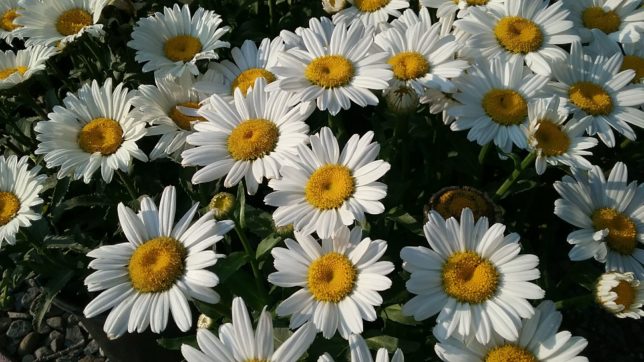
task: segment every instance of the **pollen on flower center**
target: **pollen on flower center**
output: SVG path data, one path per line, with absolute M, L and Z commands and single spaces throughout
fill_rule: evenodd
M 617 297 L 614 301 L 616 305 L 622 305 L 624 308 L 624 310 L 628 310 L 635 300 L 635 296 L 636 292 L 635 288 L 627 281 L 623 280 L 620 280 L 618 285 L 611 289 L 611 293 L 612 292 L 616 293 Z
M 496 268 L 490 261 L 480 257 L 477 253 L 470 251 L 462 251 L 455 253 L 449 257 L 443 265 L 442 270 L 442 286 L 446 294 L 464 303 L 477 304 L 482 303 L 489 299 L 496 293 L 500 277 Z
M 429 70 L 429 63 L 419 52 L 400 52 L 389 59 L 387 63 L 391 65 L 394 76 L 400 80 L 409 80 L 418 78 L 426 74 Z
M 18 74 L 24 75 L 28 69 L 26 66 L 19 66 L 17 67 L 13 67 L 7 68 L 0 70 L 0 80 L 6 79 L 10 76 L 15 73 L 20 73 Z
M 482 102 L 482 106 L 486 114 L 495 122 L 504 126 L 518 125 L 524 122 L 528 114 L 527 103 L 522 95 L 515 90 L 507 89 L 492 89 L 484 95 Z
M 475 219 L 493 214 L 493 206 L 480 191 L 470 188 L 451 188 L 432 198 L 432 208 L 441 215 L 445 219 L 452 217 L 459 218 L 463 209 L 467 208 L 471 209 Z
M 534 136 L 537 143 L 536 148 L 540 150 L 542 154 L 549 157 L 554 156 L 559 156 L 567 152 L 570 145 L 570 140 L 567 134 L 562 130 L 560 126 L 546 119 L 539 121 L 538 128 Z
M 0 226 L 3 226 L 10 222 L 13 219 L 20 209 L 21 204 L 20 201 L 16 195 L 10 192 L 0 192 Z
M 623 214 L 612 208 L 601 208 L 594 211 L 591 217 L 593 226 L 596 231 L 608 229 L 609 233 L 606 237 L 606 242 L 611 249 L 623 255 L 631 255 L 635 249 L 637 244 L 637 231 L 635 223 L 629 218 Z
M 535 357 L 533 353 L 522 347 L 514 344 L 504 344 L 504 345 L 492 348 L 493 349 L 489 350 L 484 358 L 484 362 L 510 362 L 508 361 L 517 362 L 538 362 L 539 360 Z
M 352 64 L 349 60 L 342 56 L 336 55 L 328 55 L 313 59 L 307 66 L 305 70 L 305 76 L 311 83 L 324 88 L 332 88 L 344 86 L 350 83 L 354 74 L 354 69 Z
M 305 187 L 305 198 L 310 204 L 319 209 L 326 210 L 335 209 L 341 206 L 348 199 L 353 195 L 355 188 L 355 182 L 350 169 L 342 165 L 332 164 L 327 164 L 315 170 L 309 178 Z
M 362 12 L 373 12 L 378 10 L 384 7 L 389 4 L 390 0 L 354 0 L 353 4 L 357 8 Z
M 514 16 L 508 16 L 500 19 L 494 29 L 494 33 L 499 44 L 504 48 L 510 52 L 524 54 L 536 51 L 541 48 L 543 41 L 543 34 L 539 26 L 531 20 L 525 18 Z
M 180 35 L 178 36 L 172 37 L 166 40 L 164 44 L 164 53 L 167 58 L 175 62 L 180 61 L 187 62 L 192 60 L 196 54 L 202 50 L 202 45 L 199 39 L 190 35 Z
M 231 85 L 231 92 L 234 93 L 235 88 L 240 88 L 243 95 L 247 94 L 248 89 L 254 85 L 256 79 L 260 77 L 266 79 L 266 83 L 270 83 L 276 80 L 276 78 L 274 74 L 262 68 L 250 68 L 240 73 L 233 81 Z
M 279 138 L 279 129 L 275 123 L 265 119 L 251 119 L 244 121 L 236 126 L 232 131 L 227 141 L 228 150 L 232 158 L 238 161 L 249 161 L 258 159 L 272 152 L 277 145 Z
M 644 58 L 633 55 L 625 55 L 620 71 L 631 69 L 635 71 L 635 76 L 631 82 L 634 83 L 640 83 L 641 78 L 644 78 Z
M 61 35 L 66 36 L 73 35 L 78 33 L 84 28 L 89 25 L 93 24 L 93 19 L 92 14 L 84 9 L 78 8 L 68 10 L 64 11 L 58 18 L 56 22 L 56 29 Z
M 99 152 L 103 155 L 110 155 L 116 152 L 119 148 L 123 141 L 123 130 L 118 122 L 112 119 L 106 118 L 96 118 L 84 125 L 81 129 L 78 136 L 78 143 L 80 148 L 87 153 L 92 153 Z
M 614 10 L 605 11 L 601 6 L 592 6 L 584 10 L 581 15 L 583 24 L 586 28 L 592 29 L 596 28 L 607 34 L 609 34 L 618 31 L 621 23 L 621 20 L 618 14 Z
M 11 8 L 2 13 L 0 20 L 0 27 L 4 30 L 9 32 L 21 27 L 21 26 L 14 23 L 14 20 L 19 16 L 17 13 L 18 8 Z
M 135 249 L 130 259 L 128 266 L 129 275 L 133 288 L 142 293 L 150 293 L 161 292 L 170 289 L 183 273 L 185 268 L 185 260 L 187 253 L 186 249 L 181 242 L 173 238 L 162 236 L 147 241 Z
M 355 267 L 345 255 L 335 252 L 331 252 L 313 261 L 308 268 L 307 277 L 307 285 L 309 290 L 315 299 L 319 301 L 338 303 L 352 292 L 357 278 L 357 271 Z
M 588 114 L 596 116 L 597 115 L 609 115 L 613 109 L 613 102 L 611 96 L 600 86 L 591 82 L 579 82 L 571 85 L 569 92 L 569 97 L 572 103 Z
M 200 105 L 196 102 L 184 102 L 178 104 L 171 109 L 169 113 L 169 116 L 177 126 L 185 130 L 191 130 L 191 123 L 196 122 L 205 121 L 205 118 L 197 116 L 190 116 L 185 114 L 178 110 L 178 107 L 183 107 L 195 109 L 199 109 Z

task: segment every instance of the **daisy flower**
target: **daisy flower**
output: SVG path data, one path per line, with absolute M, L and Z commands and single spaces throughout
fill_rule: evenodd
M 146 155 L 138 148 L 136 141 L 145 136 L 145 123 L 134 118 L 131 109 L 132 94 L 120 83 L 113 89 L 111 79 L 107 79 L 103 86 L 99 86 L 96 80 L 82 86 L 76 94 L 69 93 L 63 100 L 64 106 L 55 106 L 48 120 L 38 122 L 35 127 L 39 144 L 34 154 L 43 154 L 48 168 L 61 167 L 57 175 L 59 179 L 70 175 L 76 180 L 83 178 L 84 183 L 89 183 L 94 172 L 100 168 L 103 180 L 109 184 L 115 170 L 128 171 L 133 157 L 141 161 L 147 161 Z
M 192 326 L 192 318 L 188 301 L 192 298 L 213 304 L 219 301 L 219 296 L 212 288 L 218 284 L 217 275 L 205 269 L 215 264 L 219 256 L 211 248 L 235 225 L 229 220 L 218 222 L 214 220 L 212 213 L 207 213 L 191 224 L 199 205 L 195 204 L 175 225 L 176 193 L 174 186 L 168 186 L 163 191 L 158 208 L 148 196 L 140 197 L 141 211 L 137 214 L 120 202 L 118 206 L 119 223 L 128 242 L 112 245 L 106 245 L 91 251 L 86 256 L 96 258 L 89 263 L 89 267 L 98 270 L 85 278 L 85 284 L 90 292 L 103 291 L 84 308 L 84 317 L 91 318 L 111 309 L 103 328 L 109 338 L 117 338 L 127 331 L 141 333 L 149 327 L 155 333 L 163 332 L 167 324 L 169 311 L 181 331 L 186 331 Z
M 14 52 L 9 50 L 4 52 L 0 51 L 0 90 L 7 89 L 23 82 L 28 79 L 34 74 L 46 68 L 45 62 L 52 56 L 58 53 L 58 49 L 51 47 L 40 46 L 38 45 Z
M 590 42 L 593 38 L 592 29 L 597 29 L 608 35 L 613 41 L 623 43 L 638 43 L 644 30 L 644 10 L 640 5 L 641 0 L 562 0 L 563 5 L 570 10 L 570 20 L 572 20 L 575 28 L 584 43 Z
M 644 285 L 630 272 L 625 273 L 609 272 L 601 275 L 595 287 L 595 295 L 597 302 L 605 309 L 619 318 L 627 318 L 639 319 L 644 316 L 644 311 L 642 307 L 644 304 Z
M 309 18 L 309 29 L 319 36 L 325 47 L 328 47 L 331 36 L 335 28 L 335 26 L 330 18 L 324 17 L 319 18 Z M 301 34 L 305 27 L 297 27 L 294 32 L 287 30 L 280 30 L 280 36 L 283 40 L 285 45 L 285 50 L 296 48 L 302 50 L 306 50 Z
M 456 118 L 448 113 L 448 109 L 459 104 L 454 98 L 454 93 L 441 92 L 441 91 L 433 89 L 425 89 L 424 94 L 419 99 L 419 104 L 427 104 L 431 114 L 441 114 L 442 121 L 446 125 L 450 125 Z
M 408 114 L 414 112 L 417 108 L 419 104 L 419 97 L 416 91 L 402 82 L 394 81 L 390 87 L 383 92 L 383 96 L 388 107 L 392 112 L 400 114 Z
M 470 141 L 476 140 L 480 146 L 492 142 L 505 152 L 509 152 L 514 144 L 522 149 L 527 148 L 527 139 L 525 133 L 528 121 L 528 104 L 544 90 L 549 78 L 544 76 L 534 75 L 525 68 L 521 59 L 517 58 L 504 59 L 497 57 L 488 62 L 481 60 L 470 69 L 469 73 L 453 81 L 459 90 L 453 97 L 461 104 L 448 108 L 448 113 L 457 118 L 451 125 L 451 129 L 455 131 L 469 129 L 467 137 Z
M 589 343 L 582 337 L 573 336 L 567 331 L 558 332 L 562 319 L 561 313 L 555 310 L 555 304 L 551 301 L 543 301 L 535 309 L 535 313 L 531 318 L 522 320 L 520 324 L 519 338 L 515 340 L 509 340 L 497 337 L 492 339 L 487 343 L 482 344 L 477 341 L 470 341 L 466 343 L 456 338 L 442 339 L 435 346 L 436 354 L 444 361 L 474 362 L 479 361 L 496 362 L 507 361 L 573 362 L 587 362 L 588 358 L 578 355 Z
M 609 56 L 616 53 L 621 53 L 623 48 L 624 56 L 620 71 L 631 69 L 635 72 L 635 76 L 631 82 L 632 83 L 644 83 L 644 48 L 637 44 L 622 44 L 621 49 L 619 44 L 613 41 L 604 33 L 596 29 L 592 29 L 593 40 L 589 45 L 584 47 L 584 53 L 593 56 L 601 56 L 599 55 Z
M 441 189 L 432 195 L 424 210 L 424 212 L 427 216 L 430 210 L 434 210 L 440 214 L 444 219 L 452 218 L 459 218 L 464 208 L 468 208 L 472 213 L 475 221 L 484 216 L 491 220 L 496 220 L 500 218 L 498 207 L 485 192 L 469 186 L 450 186 Z M 425 221 L 429 220 L 426 217 Z
M 309 323 L 304 325 L 283 342 L 277 350 L 274 349 L 274 333 L 271 314 L 264 308 L 260 315 L 256 330 L 253 330 L 251 322 L 252 315 L 249 314 L 242 297 L 234 297 L 232 304 L 232 323 L 226 323 L 220 326 L 218 337 L 206 329 L 197 329 L 197 342 L 201 351 L 184 343 L 181 347 L 182 356 L 189 362 L 207 362 L 211 361 L 228 362 L 247 362 L 252 361 L 273 362 L 297 362 L 306 351 L 312 343 L 316 335 L 316 329 Z
M 574 120 L 567 121 L 569 112 L 564 108 L 560 108 L 559 96 L 548 99 L 538 99 L 528 104 L 528 111 L 530 122 L 527 132 L 529 146 L 528 150 L 536 152 L 535 167 L 538 175 L 544 174 L 547 164 L 556 165 L 561 164 L 571 167 L 590 169 L 593 165 L 583 157 L 592 154 L 588 149 L 597 145 L 598 141 L 591 137 L 583 137 L 587 123 Z
M 14 245 L 16 241 L 16 235 L 20 227 L 29 227 L 32 221 L 39 220 L 41 215 L 33 211 L 32 207 L 44 203 L 38 194 L 42 188 L 46 175 L 38 175 L 39 167 L 28 169 L 28 157 L 24 156 L 19 159 L 14 155 L 8 157 L 0 156 L 0 248 L 4 242 Z
M 435 333 L 443 340 L 454 334 L 474 337 L 481 343 L 486 344 L 497 335 L 508 340 L 516 341 L 519 337 L 521 318 L 533 317 L 534 309 L 526 299 L 543 299 L 544 291 L 530 280 L 539 279 L 538 258 L 534 255 L 520 255 L 519 235 L 515 233 L 504 235 L 505 226 L 497 223 L 489 227 L 487 217 L 480 217 L 475 223 L 471 210 L 465 207 L 460 216 L 460 223 L 454 218 L 445 219 L 435 211 L 430 212 L 428 221 L 423 228 L 431 249 L 423 247 L 404 247 L 401 251 L 403 268 L 412 274 L 406 285 L 408 291 L 416 295 L 401 308 L 404 315 L 412 315 L 418 322 L 439 313 Z
M 580 121 L 590 120 L 587 132 L 592 136 L 597 134 L 604 144 L 613 148 L 615 144 L 615 137 L 611 127 L 630 140 L 636 140 L 636 135 L 629 123 L 644 129 L 644 113 L 636 108 L 641 105 L 644 98 L 644 84 L 631 84 L 636 72 L 632 70 L 619 71 L 623 61 L 622 53 L 616 53 L 609 57 L 599 56 L 594 58 L 584 55 L 580 42 L 573 42 L 569 61 L 559 63 L 553 66 L 553 74 L 557 81 L 550 84 L 556 94 L 568 100 L 568 107 L 574 111 L 573 116 Z
M 349 339 L 349 347 L 351 359 L 349 360 L 352 362 L 374 362 L 374 360 L 364 339 L 360 335 L 352 334 Z M 388 352 L 386 348 L 380 348 L 377 352 L 375 362 L 389 362 L 390 361 Z M 404 362 L 404 356 L 400 348 L 397 348 L 390 362 Z M 318 358 L 317 362 L 334 362 L 334 360 L 327 352 Z
M 20 8 L 17 12 L 18 16 L 13 22 L 20 27 L 14 31 L 15 35 L 26 39 L 26 45 L 53 45 L 62 46 L 73 41 L 85 33 L 98 38 L 104 34 L 101 24 L 97 24 L 103 9 L 107 4 L 107 0 L 60 0 L 52 1 L 30 0 L 21 0 Z
M 424 7 L 433 8 L 437 9 L 437 17 L 442 18 L 451 16 L 456 13 L 459 18 L 462 18 L 466 16 L 472 8 L 477 8 L 487 12 L 494 9 L 499 10 L 503 7 L 503 5 L 506 0 L 420 0 L 420 5 Z
M 336 230 L 331 238 L 323 238 L 320 244 L 310 235 L 295 231 L 297 242 L 291 239 L 285 239 L 287 248 L 275 247 L 271 252 L 275 260 L 274 265 L 277 271 L 268 276 L 268 282 L 281 287 L 300 287 L 297 291 L 278 305 L 276 311 L 279 316 L 291 315 L 290 328 L 296 328 L 308 321 L 312 321 L 316 328 L 329 340 L 338 331 L 343 338 L 348 339 L 351 334 L 360 334 L 363 330 L 363 320 L 374 321 L 377 317 L 374 307 L 382 304 L 383 300 L 378 292 L 389 289 L 392 283 L 386 275 L 394 271 L 394 265 L 387 261 L 379 261 L 387 249 L 387 243 L 383 240 L 362 239 L 362 229 L 357 227 L 350 231 L 347 227 L 341 227 Z
M 509 57 L 524 60 L 530 69 L 537 74 L 549 76 L 551 72 L 551 64 L 558 62 L 563 62 L 566 58 L 566 52 L 556 44 L 568 44 L 579 40 L 578 36 L 572 33 L 573 23 L 566 19 L 570 12 L 562 7 L 562 1 L 549 6 L 549 0 L 507 0 L 500 11 L 486 11 L 476 8 L 471 9 L 468 16 L 455 22 L 454 26 L 460 30 L 470 34 L 465 44 L 468 52 L 475 58 L 483 57 L 489 58 L 504 54 Z
M 410 5 L 408 0 L 347 0 L 352 6 L 339 11 L 333 15 L 333 21 L 335 24 L 344 23 L 350 23 L 356 21 L 360 21 L 369 26 L 377 25 L 380 23 L 387 22 L 390 16 L 399 17 L 401 14 L 399 10 L 408 8 Z
M 21 8 L 18 4 L 20 0 L 5 0 L 0 3 L 0 38 L 5 40 L 10 45 L 14 37 L 20 37 L 15 34 L 14 30 L 18 29 L 20 26 L 15 23 L 15 19 L 19 16 L 17 11 Z
M 268 185 L 275 191 L 265 197 L 264 201 L 267 205 L 279 207 L 272 215 L 277 227 L 293 224 L 295 229 L 305 234 L 316 232 L 320 238 L 328 238 L 341 225 L 350 225 L 357 219 L 361 224 L 365 220 L 364 213 L 379 214 L 384 212 L 384 207 L 380 200 L 386 196 L 387 185 L 376 181 L 390 169 L 390 164 L 382 160 L 376 160 L 380 147 L 378 143 L 372 141 L 374 134 L 371 130 L 361 137 L 356 134 L 351 137 L 341 152 L 336 139 L 329 128 L 323 127 L 319 133 L 310 137 L 311 148 L 302 144 L 297 146 L 297 157 L 281 167 L 282 178 L 271 180 Z
M 193 175 L 191 183 L 196 184 L 217 180 L 225 176 L 224 187 L 232 187 L 244 179 L 248 194 L 255 194 L 264 178 L 271 179 L 280 178 L 280 166 L 289 156 L 293 157 L 297 151 L 297 146 L 307 142 L 309 128 L 305 121 L 311 113 L 302 114 L 296 104 L 291 106 L 292 96 L 283 92 L 266 92 L 266 80 L 260 77 L 256 81 L 255 86 L 244 95 L 240 89 L 235 89 L 234 104 L 216 94 L 210 97 L 208 106 L 204 106 L 197 112 L 205 121 L 194 125 L 195 132 L 187 137 L 187 143 L 195 147 L 182 152 L 182 166 L 204 166 Z
M 303 102 L 316 101 L 319 110 L 327 110 L 334 116 L 342 109 L 349 109 L 352 101 L 362 107 L 378 104 L 378 97 L 369 90 L 381 90 L 386 88 L 393 74 L 385 60 L 389 57 L 385 52 L 369 54 L 373 41 L 373 32 L 371 28 L 366 29 L 361 22 L 354 22 L 347 28 L 345 24 L 335 25 L 327 45 L 324 29 L 316 28 L 307 28 L 300 30 L 305 49 L 292 48 L 280 54 L 278 61 L 280 65 L 272 69 L 279 79 L 270 85 L 295 94 L 297 100 Z
M 554 212 L 558 217 L 580 229 L 570 233 L 567 238 L 568 243 L 574 245 L 569 254 L 570 259 L 575 261 L 588 259 L 592 257 L 599 262 L 606 263 L 606 271 L 633 272 L 639 279 L 644 277 L 644 250 L 638 247 L 644 240 L 644 189 L 634 181 L 627 185 L 628 171 L 625 164 L 619 162 L 614 165 L 606 181 L 601 169 L 595 165 L 589 172 L 573 169 L 573 177 L 567 176 L 553 185 L 562 198 L 556 200 Z
M 132 40 L 126 44 L 136 51 L 135 61 L 143 64 L 143 72 L 155 71 L 162 75 L 180 76 L 186 70 L 195 75 L 200 74 L 195 62 L 201 59 L 219 59 L 215 49 L 231 46 L 228 42 L 218 40 L 231 29 L 227 26 L 219 27 L 222 22 L 221 17 L 214 12 L 200 7 L 192 16 L 188 4 L 180 8 L 178 4 L 174 4 L 173 8 L 164 7 L 164 13 L 157 12 L 152 16 L 139 20 L 132 33 Z

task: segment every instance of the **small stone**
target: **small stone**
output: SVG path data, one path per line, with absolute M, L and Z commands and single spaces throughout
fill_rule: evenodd
M 86 356 L 87 355 L 92 355 L 98 352 L 99 348 L 99 347 L 98 343 L 94 340 L 91 340 L 83 350 Z
M 75 345 L 80 342 L 84 341 L 84 337 L 78 325 L 75 325 L 71 327 L 66 329 L 65 338 L 65 346 L 68 347 Z
M 37 358 L 35 359 L 41 359 L 46 356 L 52 353 L 52 351 L 49 347 L 45 346 L 39 348 L 34 352 L 34 356 Z
M 22 356 L 29 354 L 35 351 L 39 344 L 40 340 L 40 335 L 35 332 L 31 332 L 26 335 L 20 342 L 18 349 L 18 354 Z
M 19 338 L 23 337 L 29 333 L 32 329 L 31 323 L 24 320 L 14 320 L 10 325 L 6 333 L 7 336 L 11 338 Z
M 39 295 L 41 291 L 40 288 L 34 287 L 27 289 L 27 291 L 22 295 L 21 300 L 21 304 L 24 306 L 30 305 L 33 300 Z
M 59 316 L 54 316 L 56 317 L 53 317 L 46 319 L 46 325 L 50 327 L 57 330 L 62 330 L 63 326 L 63 318 Z
M 35 361 L 35 357 L 32 355 L 26 355 L 22 357 L 21 362 L 31 362 Z
M 25 313 L 15 312 L 7 312 L 8 317 L 12 319 L 27 319 L 29 318 L 29 314 Z
M 57 352 L 63 348 L 64 344 L 64 337 L 62 333 L 58 331 L 53 331 L 49 334 L 48 339 L 48 341 L 50 349 L 54 352 Z
M 34 331 L 35 331 L 40 334 L 48 334 L 52 329 L 44 323 L 41 323 L 40 327 L 37 326 L 36 323 L 32 323 L 33 325 Z
M 2 317 L 1 319 L 0 317 L 0 334 L 2 334 L 6 332 L 12 322 L 10 318 L 6 317 Z

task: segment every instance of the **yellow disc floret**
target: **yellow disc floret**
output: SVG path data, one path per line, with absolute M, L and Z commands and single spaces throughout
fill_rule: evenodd
M 0 28 L 8 32 L 15 30 L 21 26 L 14 23 L 14 20 L 19 16 L 17 12 L 18 8 L 10 8 L 5 11 L 0 17 Z
M 536 148 L 541 151 L 542 154 L 549 157 L 554 156 L 560 156 L 568 151 L 570 144 L 570 139 L 560 126 L 548 120 L 544 119 L 544 120 L 539 121 L 538 129 L 535 133 L 534 137 L 537 143 Z
M 431 203 L 431 207 L 445 219 L 452 217 L 459 219 L 463 208 L 469 208 L 472 212 L 475 219 L 485 216 L 489 216 L 493 215 L 494 206 L 489 199 L 487 199 L 483 193 L 477 190 L 470 188 L 450 188 L 432 198 Z
M 617 297 L 614 301 L 616 305 L 622 305 L 624 308 L 624 310 L 628 310 L 635 301 L 636 291 L 634 287 L 626 280 L 620 280 L 618 285 L 610 290 L 615 293 L 616 293 Z
M 311 83 L 324 88 L 332 88 L 344 86 L 350 83 L 354 75 L 354 71 L 352 63 L 349 60 L 342 56 L 336 55 L 329 55 L 313 59 L 307 66 L 305 70 L 305 76 Z
M 593 28 L 598 29 L 607 34 L 615 32 L 619 29 L 621 22 L 619 15 L 614 10 L 605 11 L 601 6 L 594 6 L 587 8 L 583 11 L 581 16 L 583 24 L 586 28 L 593 29 Z
M 505 344 L 501 346 L 495 347 L 488 351 L 483 361 L 486 362 L 538 362 L 539 360 L 535 357 L 533 353 L 522 347 L 514 344 Z
M 129 275 L 133 288 L 141 293 L 152 293 L 161 292 L 170 289 L 183 273 L 185 269 L 185 260 L 187 252 L 183 244 L 174 238 L 162 236 L 147 241 L 135 249 L 130 259 L 128 266 Z
M 305 198 L 310 204 L 319 209 L 326 210 L 335 209 L 339 207 L 354 194 L 355 186 L 355 182 L 350 169 L 342 165 L 332 164 L 328 164 L 320 167 L 312 173 L 305 187 Z
M 175 62 L 180 61 L 187 62 L 192 60 L 196 54 L 202 50 L 202 45 L 199 39 L 190 35 L 180 35 L 178 36 L 172 37 L 166 40 L 164 44 L 164 53 L 167 58 Z
M 0 70 L 0 80 L 6 79 L 10 76 L 15 73 L 20 73 L 18 74 L 24 75 L 28 69 L 26 66 L 19 66 L 15 67 L 7 68 Z
M 355 267 L 345 255 L 336 252 L 332 252 L 322 256 L 311 263 L 308 269 L 307 276 L 307 286 L 315 300 L 320 301 L 338 303 L 352 292 L 357 278 L 357 271 Z
M 608 229 L 608 234 L 605 238 L 609 248 L 623 255 L 631 255 L 635 249 L 637 244 L 637 229 L 635 223 L 629 218 L 623 214 L 612 208 L 601 208 L 594 211 L 591 217 L 593 226 L 596 231 Z
M 450 256 L 443 265 L 442 270 L 442 285 L 444 290 L 447 295 L 465 303 L 476 304 L 482 303 L 494 296 L 497 290 L 500 277 L 496 268 L 490 261 L 483 258 L 476 253 L 471 251 L 460 251 Z
M 208 209 L 214 213 L 214 218 L 220 220 L 226 218 L 232 211 L 235 205 L 236 198 L 233 194 L 225 192 L 220 192 L 214 195 L 209 203 Z
M 78 33 L 85 27 L 93 24 L 93 19 L 92 14 L 84 9 L 78 8 L 68 10 L 64 11 L 58 18 L 55 25 L 57 30 L 61 35 L 66 36 L 73 35 Z
M 178 107 L 183 107 L 195 109 L 199 109 L 200 107 L 199 103 L 195 102 L 184 102 L 178 104 L 171 109 L 169 113 L 169 116 L 177 126 L 185 130 L 191 130 L 191 123 L 205 121 L 205 118 L 197 116 L 190 116 L 183 113 L 179 111 Z
M 635 71 L 635 76 L 632 81 L 632 83 L 640 83 L 641 79 L 644 78 L 644 58 L 638 56 L 632 55 L 625 55 L 620 71 L 631 69 Z
M 228 150 L 232 158 L 238 161 L 249 161 L 258 159 L 272 152 L 277 145 L 279 138 L 279 129 L 275 123 L 265 119 L 250 119 L 242 122 L 235 127 L 228 138 L 227 143 Z
M 400 52 L 389 59 L 388 62 L 391 66 L 395 77 L 400 80 L 409 80 L 421 77 L 429 72 L 429 63 L 419 52 Z
M 254 85 L 256 79 L 260 77 L 266 79 L 266 83 L 270 83 L 276 80 L 276 78 L 274 74 L 262 68 L 250 68 L 240 73 L 233 81 L 231 85 L 231 92 L 234 92 L 235 88 L 240 88 L 243 95 L 247 94 L 248 89 Z
M 569 97 L 571 102 L 576 106 L 585 112 L 591 115 L 607 115 L 611 113 L 613 109 L 613 102 L 611 96 L 600 86 L 591 82 L 579 82 L 572 85 L 569 90 Z
M 101 154 L 106 156 L 115 153 L 119 148 L 123 141 L 123 130 L 118 122 L 109 118 L 96 118 L 84 125 L 81 129 L 78 136 L 78 142 L 79 146 L 84 152 L 91 153 L 100 152 Z
M 13 219 L 20 209 L 21 204 L 20 201 L 16 195 L 10 192 L 0 192 L 0 226 L 3 226 L 10 222 Z
M 353 4 L 357 8 L 362 12 L 373 12 L 378 10 L 384 7 L 389 4 L 390 0 L 354 0 Z
M 515 90 L 507 89 L 492 89 L 484 95 L 482 102 L 482 106 L 485 112 L 494 122 L 504 126 L 518 125 L 524 122 L 528 114 L 527 103 L 523 96 Z
M 525 18 L 514 16 L 508 16 L 500 19 L 494 29 L 495 36 L 500 45 L 509 52 L 525 54 L 539 50 L 543 43 L 543 34 L 539 26 L 531 20 Z

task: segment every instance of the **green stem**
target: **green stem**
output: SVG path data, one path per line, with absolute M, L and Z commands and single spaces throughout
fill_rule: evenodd
M 275 5 L 275 0 L 270 0 L 268 1 L 269 13 L 269 27 L 271 34 L 272 34 L 275 29 L 275 23 L 274 14 L 276 3 Z
M 555 307 L 558 309 L 565 309 L 573 307 L 577 308 L 583 306 L 591 304 L 595 301 L 594 295 L 590 294 L 586 294 L 579 296 L 573 297 L 555 302 Z
M 479 164 L 482 165 L 488 153 L 490 148 L 491 148 L 492 142 L 489 142 L 482 147 L 479 154 L 478 159 Z
M 256 256 L 241 226 L 235 223 L 235 230 L 238 236 L 249 259 L 251 266 L 256 285 L 258 290 L 261 294 L 265 301 L 266 299 L 267 293 L 264 286 L 262 282 L 264 279 L 261 275 L 259 269 L 257 261 Z
M 494 195 L 493 199 L 496 201 L 502 198 L 508 191 L 513 184 L 518 180 L 520 176 L 527 167 L 533 162 L 536 157 L 536 152 L 532 152 L 526 156 L 518 167 L 512 173 L 505 181 L 497 190 Z
M 136 200 L 138 197 L 136 191 L 135 193 L 135 188 L 131 180 L 125 175 L 124 175 L 122 171 L 116 169 L 116 173 L 118 176 L 123 185 L 127 190 L 132 200 Z

